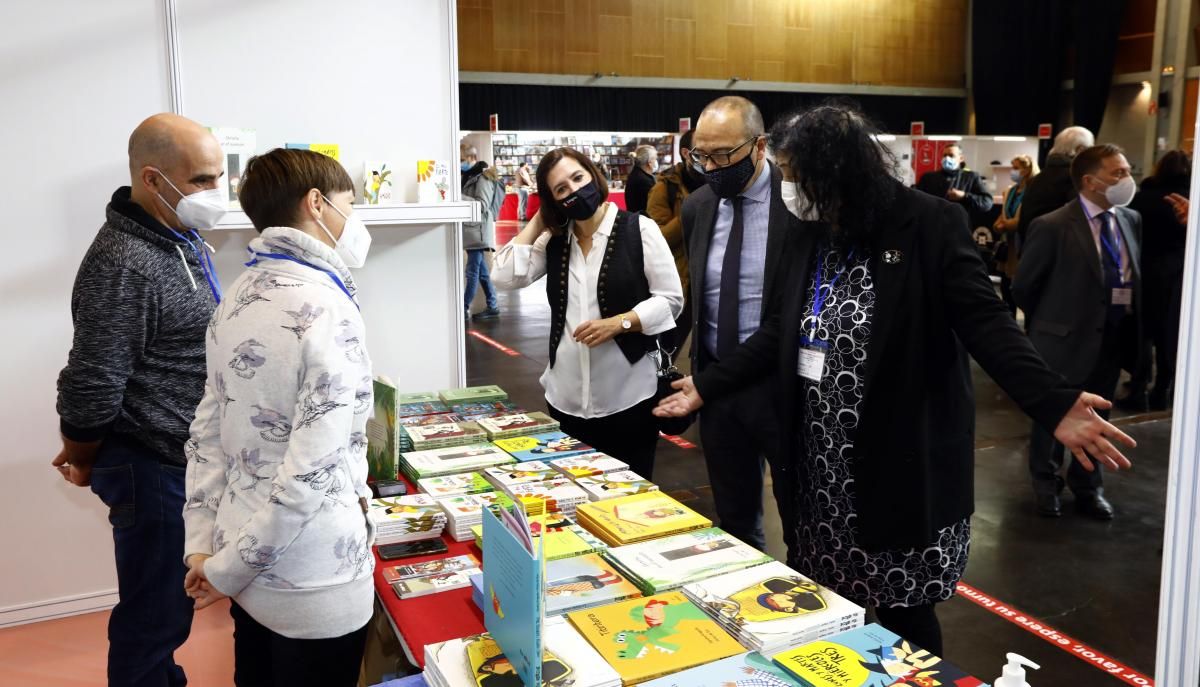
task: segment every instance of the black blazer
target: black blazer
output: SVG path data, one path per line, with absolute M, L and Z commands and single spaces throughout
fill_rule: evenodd
M 706 265 L 720 198 L 705 184 L 687 196 L 681 210 L 681 222 L 690 275 L 690 291 L 688 303 L 692 309 L 692 325 L 693 331 L 690 354 L 693 370 L 698 369 L 698 355 L 702 345 L 703 318 Z M 777 274 L 785 236 L 798 225 L 799 221 L 792 215 L 783 202 L 781 192 L 782 174 L 774 164 L 767 162 L 768 170 L 771 175 L 771 192 L 768 222 L 768 238 L 766 262 L 764 269 L 763 302 L 762 319 L 767 315 L 767 298 Z
M 1108 303 L 1100 259 L 1092 232 L 1080 200 L 1076 198 L 1060 208 L 1036 219 L 1031 225 L 1012 287 L 1015 302 L 1025 313 L 1030 339 L 1048 363 L 1063 374 L 1070 383 L 1082 385 L 1092 373 L 1099 359 Z M 1141 311 L 1141 217 L 1137 212 L 1126 208 L 1115 208 L 1117 223 L 1132 263 L 1133 293 L 1133 310 L 1136 317 Z
M 1041 172 L 1030 179 L 1022 200 L 1018 228 L 1022 240 L 1026 239 L 1029 228 L 1033 220 L 1060 208 L 1078 196 L 1070 176 L 1070 167 L 1073 159 L 1059 154 L 1053 154 L 1048 156 Z
M 1080 394 L 1047 367 L 996 294 L 974 244 L 961 207 L 896 184 L 896 197 L 886 225 L 880 228 L 870 246 L 876 301 L 866 363 L 864 398 L 855 438 L 855 498 L 861 545 L 872 551 L 929 544 L 937 531 L 972 514 L 975 406 L 967 350 L 1030 416 L 1049 429 L 1055 427 Z M 696 374 L 693 381 L 704 400 L 721 397 L 773 372 L 781 425 L 780 454 L 797 463 L 805 459 L 800 423 L 803 397 L 797 374 L 800 328 L 820 230 L 816 224 L 804 222 L 785 241 L 781 272 L 768 297 L 769 316 L 760 329 L 728 358 Z

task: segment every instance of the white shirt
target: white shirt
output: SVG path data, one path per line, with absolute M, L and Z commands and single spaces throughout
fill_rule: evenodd
M 653 396 L 658 388 L 654 361 L 644 355 L 632 366 L 613 339 L 592 349 L 574 340 L 572 333 L 585 321 L 602 319 L 596 289 L 607 243 L 617 216 L 617 207 L 610 202 L 599 227 L 593 236 L 591 250 L 585 258 L 576 240 L 570 240 L 568 296 L 564 331 L 557 348 L 555 365 L 547 367 L 540 379 L 548 402 L 555 408 L 567 414 L 583 418 L 605 417 L 629 408 Z M 657 224 L 648 217 L 639 217 L 646 276 L 651 296 L 633 307 L 641 323 L 643 334 L 653 336 L 671 329 L 683 306 L 682 286 L 672 254 Z M 550 239 L 550 233 L 544 233 L 531 245 L 520 245 L 510 242 L 495 255 L 491 274 L 492 284 L 505 289 L 525 288 L 546 274 L 546 246 Z
M 1103 261 L 1103 248 L 1101 238 L 1102 225 L 1101 215 L 1107 212 L 1112 216 L 1112 223 L 1118 238 L 1120 256 L 1121 278 L 1127 284 L 1132 282 L 1132 266 L 1124 234 L 1116 213 L 1114 209 L 1105 210 L 1090 201 L 1081 194 L 1079 199 L 1089 223 L 1093 239 L 1095 243 L 1099 260 Z

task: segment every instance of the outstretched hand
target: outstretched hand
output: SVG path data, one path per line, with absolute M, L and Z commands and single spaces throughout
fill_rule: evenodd
M 1075 403 L 1055 429 L 1054 437 L 1068 449 L 1087 471 L 1094 470 L 1093 460 L 1113 470 L 1130 468 L 1132 464 L 1114 445 L 1113 440 L 1131 448 L 1136 447 L 1136 442 L 1130 437 L 1098 414 L 1095 410 L 1106 410 L 1112 407 L 1111 402 L 1097 395 L 1085 392 L 1080 394 Z
M 671 387 L 680 391 L 662 399 L 653 411 L 654 415 L 658 417 L 684 417 L 697 411 L 703 406 L 704 402 L 694 385 L 692 376 L 687 376 L 672 383 Z

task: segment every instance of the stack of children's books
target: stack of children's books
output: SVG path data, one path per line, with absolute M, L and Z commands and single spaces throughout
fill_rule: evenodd
M 642 687 L 800 687 L 801 683 L 797 681 L 785 670 L 757 652 L 749 652 L 709 663 L 648 682 L 643 683 Z M 845 684 L 837 681 L 825 682 L 820 687 Z
M 481 524 L 482 520 L 482 509 L 496 505 L 507 507 L 513 505 L 513 501 L 503 492 L 492 491 L 473 494 L 466 494 L 438 499 L 437 502 L 448 517 L 448 529 L 451 536 L 454 540 L 460 542 L 469 541 L 474 538 L 472 528 Z
M 659 487 L 655 484 L 628 469 L 602 474 L 576 478 L 576 484 L 586 492 L 590 501 L 597 501 L 636 494 L 659 491 Z
M 618 471 L 624 471 L 628 469 L 628 464 L 616 458 L 600 452 L 592 452 L 570 457 L 556 458 L 549 460 L 552 466 L 570 478 L 588 477 Z
M 600 607 L 568 613 L 566 617 L 576 629 L 617 672 L 625 685 L 633 685 L 742 653 L 746 650 L 680 592 L 669 592 L 651 597 L 632 599 Z
M 550 432 L 559 428 L 559 422 L 544 413 L 535 411 L 526 413 L 520 413 L 483 418 L 478 421 L 478 425 L 486 431 L 488 439 L 492 441 L 508 438 Z
M 451 406 L 458 404 L 477 403 L 486 403 L 504 401 L 508 400 L 508 395 L 501 387 L 494 385 L 479 386 L 442 390 L 436 395 L 440 400 Z
M 682 592 L 730 632 L 745 646 L 768 655 L 863 625 L 865 610 L 776 560 L 766 564 L 698 581 L 684 587 Z
M 541 460 L 546 461 L 567 457 L 592 453 L 594 449 L 581 441 L 559 431 L 519 436 L 495 440 L 495 444 L 511 454 L 519 461 Z
M 508 659 L 487 633 L 426 645 L 424 677 L 430 687 L 521 687 L 522 683 Z M 543 631 L 545 642 L 542 667 L 543 687 L 622 687 L 621 677 L 562 617 L 546 619 Z
M 401 432 L 408 434 L 412 450 L 419 451 L 450 447 L 454 447 L 478 443 L 486 441 L 487 437 L 486 433 L 479 424 L 472 422 L 458 422 L 449 421 L 432 424 L 414 424 L 401 426 Z
M 540 482 L 562 476 L 547 463 L 537 460 L 529 460 L 524 462 L 506 464 L 485 469 L 482 473 L 484 478 L 503 491 L 512 495 L 511 489 L 518 485 Z
M 568 517 L 574 517 L 578 506 L 588 501 L 586 492 L 567 478 L 559 476 L 553 479 L 514 485 L 508 489 L 514 499 L 521 502 L 529 515 L 558 513 Z
M 450 412 L 460 417 L 466 421 L 477 421 L 482 418 L 513 414 L 523 412 L 523 409 L 510 401 L 503 400 L 495 401 L 480 401 L 456 403 L 450 406 Z
M 778 653 L 772 656 L 775 663 L 783 668 L 803 687 L 824 687 L 831 685 L 850 687 L 889 687 L 893 685 L 938 685 L 946 687 L 988 687 L 984 683 L 953 664 L 905 640 L 876 624 L 871 624 Z
M 439 538 L 447 524 L 447 516 L 434 499 L 423 493 L 403 496 L 376 499 L 370 500 L 368 516 L 376 528 L 376 545 L 380 545 Z
M 484 478 L 480 472 L 466 472 L 455 474 L 423 478 L 417 481 L 417 485 L 421 492 L 426 493 L 435 498 L 439 498 L 458 495 L 480 493 L 494 491 L 494 486 Z
M 576 521 L 611 546 L 620 546 L 693 530 L 711 527 L 712 522 L 663 492 L 650 492 L 583 504 L 577 508 Z
M 470 577 L 481 573 L 479 563 L 472 555 L 462 555 L 417 563 L 390 566 L 382 570 L 382 575 L 398 596 L 402 599 L 461 588 L 469 584 Z
M 407 427 L 436 425 L 463 422 L 463 418 L 455 414 L 449 413 L 433 413 L 431 414 L 416 414 L 397 418 L 396 423 L 399 429 L 396 433 L 399 451 L 404 452 L 413 450 L 411 434 L 403 428 Z M 433 404 L 409 404 L 426 406 Z
M 618 571 L 599 554 L 594 553 L 547 562 L 545 576 L 546 583 L 545 614 L 549 616 L 595 607 L 618 601 L 641 596 L 641 591 L 624 575 Z
M 606 554 L 616 567 L 625 574 L 647 594 L 659 593 L 680 588 L 689 583 L 722 574 L 773 562 L 771 557 L 718 528 L 708 528 L 629 545 L 611 548 Z
M 424 478 L 462 473 L 514 462 L 510 455 L 489 443 L 478 443 L 468 445 L 422 451 L 415 451 L 400 454 L 400 469 L 412 482 L 417 483 Z

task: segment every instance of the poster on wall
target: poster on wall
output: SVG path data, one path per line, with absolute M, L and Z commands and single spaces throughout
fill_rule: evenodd
M 913 178 L 918 182 L 925 173 L 936 170 L 940 168 L 942 154 L 945 148 L 956 142 L 944 140 L 916 139 L 912 141 L 912 160 Z
M 250 158 L 255 154 L 256 140 L 256 130 L 230 127 L 214 127 L 209 129 L 220 145 L 223 155 L 222 167 L 223 175 L 219 188 L 223 199 L 232 209 L 241 208 L 238 196 L 238 187 L 241 177 Z
M 910 123 L 910 136 L 925 136 L 925 125 L 923 121 L 915 121 Z
M 681 134 L 685 133 L 691 129 L 692 125 L 692 121 L 691 117 L 685 117 L 683 118 L 679 118 L 678 122 L 679 126 L 678 132 Z
M 498 114 L 494 113 L 489 115 L 489 132 L 494 133 L 499 132 L 498 119 Z

